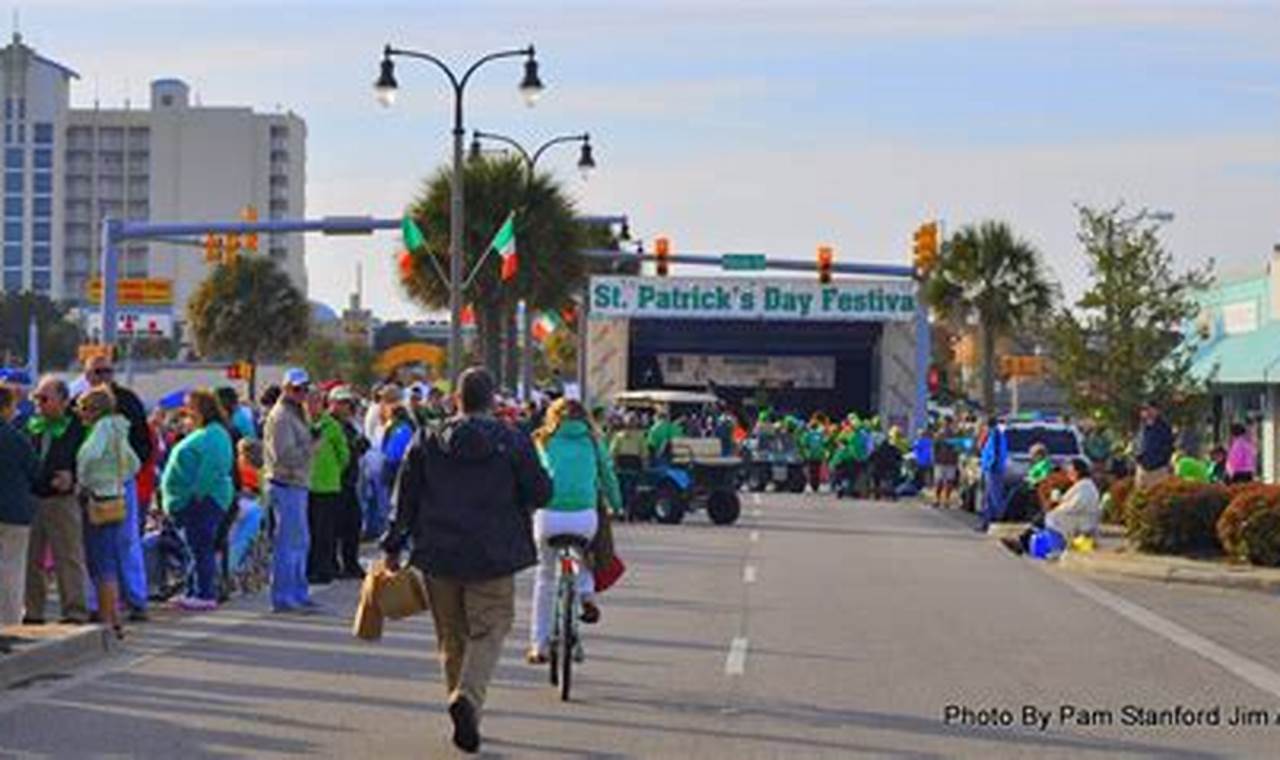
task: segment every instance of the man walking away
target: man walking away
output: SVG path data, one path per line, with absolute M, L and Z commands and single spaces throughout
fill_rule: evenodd
M 1171 428 L 1154 403 L 1149 401 L 1141 409 L 1142 424 L 1140 430 L 1135 455 L 1136 464 L 1135 487 L 1139 489 L 1150 488 L 1168 477 L 1170 473 L 1170 464 L 1174 448 L 1174 438 Z
M 361 534 L 362 511 L 357 493 L 360 475 L 361 461 L 369 446 L 367 441 L 355 424 L 356 397 L 349 386 L 343 385 L 330 390 L 329 401 L 331 413 L 339 422 L 346 438 L 349 455 L 342 476 L 340 499 L 335 527 L 339 578 L 363 579 L 364 573 L 359 561 L 359 545 Z
M 305 370 L 294 368 L 286 371 L 281 396 L 272 409 L 264 426 L 264 475 L 268 482 L 267 499 L 275 519 L 271 592 L 273 611 L 280 612 L 304 610 L 315 606 L 310 598 L 306 574 L 310 539 L 307 521 L 307 506 L 314 444 L 304 404 L 311 384 Z
M 514 575 L 537 562 L 532 532 L 532 513 L 550 500 L 551 484 L 526 435 L 497 421 L 492 414 L 495 386 L 492 376 L 481 367 L 463 371 L 457 387 L 461 413 L 437 428 L 424 429 L 415 435 L 397 479 L 394 495 L 395 519 L 382 544 L 389 567 L 395 569 L 406 542 L 412 537 L 411 563 L 424 572 L 444 674 L 455 745 L 467 752 L 477 752 L 480 744 L 479 724 L 487 688 L 514 618 Z

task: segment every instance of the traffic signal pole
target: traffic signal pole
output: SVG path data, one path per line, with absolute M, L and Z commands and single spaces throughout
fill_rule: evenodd
M 119 256 L 122 243 L 132 240 L 162 240 L 170 243 L 191 244 L 180 240 L 191 238 L 191 243 L 195 243 L 197 237 L 208 234 L 240 235 L 261 233 L 292 234 L 318 232 L 328 235 L 370 235 L 376 230 L 399 230 L 401 225 L 401 218 L 381 219 L 368 216 L 342 216 L 317 219 L 217 222 L 177 223 L 126 221 L 110 218 L 103 219 L 101 234 L 103 255 L 101 267 L 102 283 L 101 315 L 102 319 L 102 343 L 109 345 L 116 343 L 117 332 Z

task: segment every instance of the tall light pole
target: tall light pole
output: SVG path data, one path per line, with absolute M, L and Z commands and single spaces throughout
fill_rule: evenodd
M 449 257 L 449 279 L 450 329 L 448 348 L 449 377 L 455 381 L 462 368 L 462 324 L 464 267 L 463 239 L 464 229 L 463 145 L 465 135 L 463 108 L 465 88 L 472 75 L 485 63 L 504 58 L 525 57 L 524 74 L 519 89 L 527 104 L 533 106 L 543 90 L 533 46 L 490 53 L 473 62 L 460 77 L 446 63 L 426 52 L 394 48 L 388 44 L 384 48 L 379 76 L 374 85 L 378 101 L 389 108 L 394 102 L 398 87 L 394 72 L 394 57 L 416 58 L 433 64 L 445 74 L 454 90 L 454 108 Z
M 526 169 L 526 179 L 524 195 L 524 207 L 526 211 L 531 200 L 531 194 L 537 162 L 547 150 L 556 145 L 570 143 L 582 143 L 577 166 L 585 181 L 596 167 L 588 133 L 558 136 L 546 141 L 531 153 L 520 142 L 503 135 L 473 129 L 470 157 L 477 160 L 482 154 L 481 140 L 485 139 L 503 143 L 515 149 L 523 161 Z M 521 329 L 520 377 L 522 389 L 522 400 L 527 400 L 531 394 L 533 380 L 532 321 L 529 299 L 525 299 L 524 307 L 521 311 Z M 527 277 L 532 278 L 533 269 L 529 266 Z

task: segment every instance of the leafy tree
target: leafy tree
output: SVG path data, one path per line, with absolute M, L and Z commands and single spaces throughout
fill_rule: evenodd
M 1183 337 L 1183 328 L 1200 310 L 1194 295 L 1212 282 L 1212 264 L 1183 272 L 1175 271 L 1172 254 L 1162 246 L 1159 237 L 1160 224 L 1143 212 L 1127 217 L 1122 205 L 1102 209 L 1079 207 L 1079 238 L 1088 261 L 1093 283 L 1072 308 L 1060 310 L 1054 322 L 1052 350 L 1058 376 L 1077 414 L 1098 420 L 1112 430 L 1130 432 L 1136 428 L 1139 407 L 1146 398 L 1155 397 L 1172 415 L 1174 422 L 1188 422 L 1195 417 L 1205 386 L 1190 373 L 1196 345 Z
M 40 370 L 67 368 L 76 360 L 78 347 L 83 341 L 84 336 L 79 326 L 67 318 L 68 308 L 44 296 L 29 292 L 0 294 L 0 359 L 0 363 L 25 364 L 29 349 L 28 341 L 30 320 L 34 314 L 39 332 Z
M 318 381 L 327 380 L 337 380 L 366 389 L 371 387 L 377 377 L 374 366 L 377 356 L 376 352 L 364 344 L 335 339 L 326 335 L 313 334 L 296 350 L 290 354 L 290 360 L 304 367 L 312 378 Z
M 187 319 L 198 351 L 202 356 L 249 362 L 255 366 L 262 360 L 286 355 L 307 337 L 310 319 L 310 307 L 304 295 L 270 258 L 256 256 L 237 258 L 233 263 L 217 266 L 193 294 L 187 306 Z M 256 370 L 248 385 L 251 396 L 256 398 Z
M 1038 252 L 1027 242 L 1017 237 L 1007 223 L 988 220 L 976 225 L 966 225 L 945 242 L 939 263 L 925 284 L 925 296 L 929 304 L 946 320 L 959 324 L 975 324 L 979 327 L 982 349 L 982 399 L 984 410 L 989 414 L 994 412 L 997 339 L 1029 327 L 1049 315 L 1056 297 L 1056 287 L 1046 276 Z
M 511 282 L 501 282 L 499 257 L 492 253 L 463 298 L 474 307 L 484 365 L 501 377 L 501 352 L 508 325 L 513 323 L 516 301 L 526 297 L 534 309 L 556 308 L 581 286 L 584 274 L 582 258 L 571 254 L 583 247 L 584 229 L 575 219 L 574 206 L 553 178 L 540 172 L 527 182 L 523 163 L 517 158 L 484 158 L 468 161 L 464 169 L 466 220 L 463 242 L 465 270 L 468 274 L 486 252 L 493 236 L 513 208 L 518 211 L 515 223 L 519 268 L 516 276 Z M 451 168 L 443 167 L 427 180 L 409 211 L 426 238 L 425 251 L 415 251 L 402 275 L 402 286 L 412 299 L 433 310 L 449 307 L 448 283 L 441 279 L 427 257 L 433 257 L 443 272 L 448 273 L 448 256 Z

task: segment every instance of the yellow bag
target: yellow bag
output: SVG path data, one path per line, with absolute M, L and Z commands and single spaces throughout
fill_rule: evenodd
M 417 568 L 406 564 L 398 571 L 393 573 L 376 562 L 373 574 L 376 605 L 383 616 L 393 620 L 403 619 L 423 612 L 429 609 L 425 582 L 421 573 Z
M 86 504 L 88 522 L 92 526 L 97 527 L 111 525 L 123 522 L 126 518 L 127 513 L 125 500 L 121 497 L 116 497 L 101 499 L 90 495 Z
M 1091 536 L 1085 535 L 1080 535 L 1073 538 L 1070 545 L 1072 550 L 1076 552 L 1085 553 L 1092 552 L 1096 546 L 1094 540 Z

